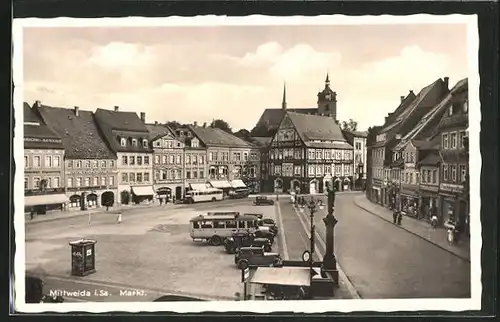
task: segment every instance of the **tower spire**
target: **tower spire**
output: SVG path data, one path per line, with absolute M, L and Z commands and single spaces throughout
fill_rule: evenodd
M 282 105 L 282 109 L 286 109 L 287 105 L 286 98 L 286 83 L 284 83 L 283 92 Z
M 329 74 L 327 71 L 325 82 L 325 85 L 328 87 L 330 85 Z

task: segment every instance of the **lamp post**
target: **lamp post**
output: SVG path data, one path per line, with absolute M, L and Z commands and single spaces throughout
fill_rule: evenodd
M 326 250 L 323 259 L 323 264 L 322 271 L 328 273 L 333 280 L 338 286 L 338 273 L 336 264 L 336 260 L 334 252 L 334 230 L 335 226 L 338 222 L 334 215 L 335 193 L 335 189 L 333 183 L 333 178 L 329 178 L 327 182 L 327 214 L 323 221 L 325 225 L 326 229 Z
M 313 275 L 313 255 L 315 252 L 315 234 L 314 215 L 317 211 L 317 207 L 321 210 L 324 209 L 322 200 L 316 200 L 311 196 L 310 200 L 299 205 L 300 209 L 300 212 L 304 213 L 306 206 L 309 210 L 310 216 L 310 245 L 309 254 L 307 254 L 308 251 L 304 251 L 303 259 L 308 261 L 309 265 L 311 279 Z M 310 258 L 304 258 L 306 254 Z
M 361 191 L 362 189 L 362 185 L 363 185 L 362 181 L 363 171 L 363 164 L 361 161 L 358 165 L 358 177 L 359 187 Z

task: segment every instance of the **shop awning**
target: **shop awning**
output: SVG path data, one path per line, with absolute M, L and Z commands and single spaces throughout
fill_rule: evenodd
M 134 186 L 136 187 L 132 187 L 132 192 L 137 196 L 145 196 L 154 195 L 155 193 L 152 186 Z
M 251 278 L 249 282 L 259 284 L 272 284 L 276 285 L 297 286 L 310 286 L 310 273 L 309 268 L 289 267 L 259 267 Z
M 190 183 L 189 185 L 192 190 L 199 191 L 203 191 L 209 189 L 210 187 L 206 184 L 205 183 L 201 184 Z
M 46 195 L 41 195 L 25 196 L 25 207 L 28 206 L 49 205 L 56 204 L 61 204 L 69 202 L 69 200 L 67 196 L 63 194 L 44 194 Z
M 226 188 L 230 188 L 232 187 L 229 181 L 225 180 L 220 180 L 222 181 L 210 181 L 210 183 L 212 186 L 212 187 L 220 189 Z
M 230 183 L 233 188 L 247 188 L 247 187 L 243 181 L 241 180 L 232 180 Z

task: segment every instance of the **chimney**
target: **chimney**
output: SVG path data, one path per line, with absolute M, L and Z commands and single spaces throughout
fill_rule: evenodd
M 405 96 L 400 96 L 401 103 L 402 102 L 403 102 L 405 98 Z
M 197 121 L 194 121 L 193 124 L 196 128 L 197 126 Z
M 76 115 L 78 118 L 79 114 L 79 108 L 80 107 L 76 106 L 74 108 L 75 117 Z
M 155 121 L 154 124 L 157 125 L 158 125 L 158 121 Z
M 444 81 L 445 88 L 448 89 L 449 89 L 449 77 L 444 77 L 443 81 Z
M 203 128 L 206 128 L 207 124 L 207 122 L 203 122 Z
M 119 106 L 114 106 L 114 111 L 117 112 L 119 111 Z
M 414 92 L 415 91 L 411 90 L 410 89 L 409 94 L 414 94 Z
M 145 112 L 141 112 L 140 115 L 140 117 L 143 123 L 145 123 L 146 119 L 146 117 Z
M 41 101 L 40 100 L 36 100 L 35 105 L 37 107 L 41 107 Z

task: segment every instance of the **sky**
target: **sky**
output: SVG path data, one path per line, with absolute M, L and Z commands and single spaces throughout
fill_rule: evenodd
M 325 75 L 329 74 L 332 89 L 337 92 L 337 114 L 339 120 L 355 119 L 360 130 L 383 123 L 385 116 L 399 105 L 400 97 L 407 95 L 410 90 L 418 91 L 439 78 L 450 77 L 450 87 L 468 74 L 466 24 L 401 24 L 397 25 L 349 25 L 169 27 L 25 27 L 23 37 L 23 97 L 31 105 L 38 99 L 45 105 L 70 108 L 77 106 L 84 110 L 111 109 L 117 105 L 124 111 L 146 112 L 147 123 L 177 120 L 182 123 L 207 122 L 219 118 L 226 120 L 235 131 L 244 128 L 251 130 L 266 108 L 281 108 L 284 82 L 287 89 L 287 107 L 292 108 L 311 108 L 317 106 L 317 93 L 324 89 Z

